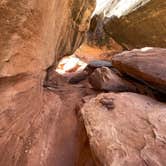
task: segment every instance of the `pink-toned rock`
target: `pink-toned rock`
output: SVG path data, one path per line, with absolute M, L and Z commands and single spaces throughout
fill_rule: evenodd
M 75 49 L 79 47 L 84 37 L 85 32 L 88 29 L 90 17 L 95 5 L 95 1 L 85 0 L 87 1 L 79 0 L 64 0 L 60 1 L 54 0 L 44 0 L 40 1 L 38 0 L 26 1 L 20 0 L 16 2 L 10 0 L 0 2 L 0 37 L 1 35 L 0 44 L 0 77 L 10 76 L 15 75 L 19 73 L 31 72 L 35 73 L 48 68 L 54 61 L 67 54 L 73 53 Z
M 78 143 L 76 137 L 77 133 L 77 123 L 73 123 L 73 119 L 76 121 L 76 116 L 74 111 L 69 113 L 74 116 L 72 120 L 67 121 L 63 121 L 65 114 L 62 107 L 62 101 L 58 95 L 43 88 L 44 81 L 46 74 L 46 70 L 58 60 L 61 56 L 68 54 L 73 53 L 83 40 L 85 32 L 88 28 L 90 16 L 94 7 L 94 0 L 63 0 L 59 1 L 55 0 L 19 0 L 15 1 L 11 0 L 0 1 L 0 77 L 0 166 L 37 166 L 41 165 L 51 166 L 68 164 L 69 166 L 73 166 L 77 161 L 79 157 L 77 157 L 81 150 L 77 149 Z M 50 82 L 56 83 L 51 78 Z M 70 126 L 67 131 L 65 126 Z
M 103 68 L 98 68 L 90 75 L 89 80 L 89 81 L 93 88 L 97 90 L 101 90 L 117 92 L 127 91 L 131 91 L 135 92 L 136 90 L 136 88 L 129 82 L 123 79 L 119 76 L 112 70 L 106 67 L 101 67 Z
M 149 86 L 155 88 L 161 92 L 166 93 L 166 57 L 166 49 L 162 48 L 144 48 L 140 49 L 136 49 L 131 51 L 126 51 L 121 53 L 114 56 L 112 62 L 114 67 L 118 69 L 120 71 L 145 83 Z
M 81 111 L 84 122 L 90 142 L 91 148 L 96 160 L 97 165 L 114 166 L 148 166 L 146 165 L 155 166 L 157 165 L 164 166 L 166 165 L 165 155 L 166 156 L 166 127 L 166 104 L 158 102 L 148 97 L 141 95 L 133 93 L 108 93 L 106 94 L 101 94 L 87 102 L 84 106 Z
M 37 77 L 33 77 L 30 75 L 17 75 L 19 76 L 6 78 L 6 80 L 0 79 L 0 145 L 0 166 L 19 166 L 17 165 L 36 166 L 40 165 L 44 166 L 65 165 L 67 160 L 67 166 L 75 166 L 73 165 L 83 166 L 87 164 L 89 166 L 94 166 L 94 163 L 91 154 L 86 133 L 83 126 L 78 122 L 75 110 L 77 105 L 86 91 L 86 88 L 83 93 L 80 89 L 78 90 L 74 87 L 65 87 L 65 81 L 62 86 L 58 83 L 63 81 L 58 75 L 55 77 L 48 77 L 49 84 L 45 85 L 56 85 L 62 87 L 58 89 L 57 87 L 53 90 L 43 89 L 42 86 L 43 74 Z M 53 81 L 54 78 L 58 81 Z

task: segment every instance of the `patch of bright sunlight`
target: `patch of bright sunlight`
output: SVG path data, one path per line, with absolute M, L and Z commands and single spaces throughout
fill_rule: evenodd
M 142 50 L 140 51 L 144 52 L 148 51 L 154 48 L 150 47 L 145 47 L 140 49 Z
M 87 65 L 88 64 L 82 61 L 77 57 L 74 55 L 70 55 L 72 56 L 67 56 L 62 59 L 59 63 L 56 69 L 56 72 L 62 75 L 67 74 L 69 74 L 73 72 L 79 72 L 83 70 Z
M 118 18 L 131 12 L 144 5 L 150 1 L 152 0 L 95 0 L 97 1 L 96 4 L 96 8 L 93 14 L 93 15 L 98 14 L 102 14 L 103 12 L 103 16 L 106 17 L 117 16 Z

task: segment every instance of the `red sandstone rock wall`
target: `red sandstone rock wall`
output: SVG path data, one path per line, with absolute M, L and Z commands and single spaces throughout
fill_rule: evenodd
M 55 145 L 56 135 L 60 134 L 56 127 L 57 120 L 59 116 L 61 108 L 61 101 L 59 97 L 51 92 L 44 90 L 42 86 L 45 75 L 45 70 L 57 59 L 67 53 L 73 52 L 80 44 L 84 35 L 84 33 L 87 29 L 90 16 L 94 6 L 94 1 L 88 0 L 87 1 L 81 0 L 20 0 L 14 1 L 12 0 L 0 1 L 0 86 L 0 166 L 22 166 L 27 165 L 31 166 L 48 165 L 55 165 L 55 161 L 63 165 L 64 162 L 70 165 L 75 162 L 74 158 L 71 163 L 71 158 L 64 153 L 57 150 Z M 54 157 L 59 153 L 63 154 L 63 158 Z M 68 154 L 72 155 L 73 149 Z M 76 14 L 72 14 L 73 10 Z
M 72 0 L 65 1 L 47 0 L 30 0 L 32 1 L 24 0 L 18 0 L 17 2 L 10 0 L 6 1 L 2 1 L 0 4 L 0 50 L 1 48 L 0 57 L 0 76 L 2 77 L 15 75 L 20 73 L 31 72 L 37 72 L 45 69 L 50 66 L 55 58 L 55 55 L 58 56 L 71 52 L 80 45 L 85 31 L 87 30 L 91 13 L 93 9 L 94 1 L 88 1 L 78 0 L 80 1 Z

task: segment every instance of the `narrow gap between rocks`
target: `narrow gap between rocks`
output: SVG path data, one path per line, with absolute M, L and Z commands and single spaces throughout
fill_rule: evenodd
M 128 68 L 129 73 L 122 70 L 120 65 L 113 57 L 120 53 L 123 58 L 123 51 L 124 51 L 130 48 L 124 44 L 119 44 L 105 32 L 103 24 L 102 17 L 111 17 L 115 14 L 119 18 L 123 13 L 127 14 L 128 10 L 125 8 L 121 8 L 111 15 L 108 9 L 104 12 L 104 16 L 95 14 L 102 12 L 107 5 L 103 3 L 104 6 L 99 6 L 100 2 L 96 7 L 103 7 L 102 9 L 96 8 L 92 18 L 90 28 L 86 35 L 86 39 L 83 44 L 79 47 L 73 55 L 63 57 L 59 62 L 57 66 L 54 66 L 48 69 L 46 78 L 43 86 L 48 90 L 54 93 L 60 97 L 62 102 L 61 115 L 61 120 L 59 123 L 59 129 L 62 129 L 63 133 L 61 133 L 60 140 L 61 150 L 58 157 L 62 158 L 66 155 L 74 161 L 77 161 L 76 165 L 82 166 L 86 165 L 91 166 L 95 166 L 96 163 L 101 163 L 94 154 L 89 144 L 89 139 L 85 128 L 86 126 L 83 121 L 83 118 L 80 112 L 84 104 L 88 102 L 99 94 L 112 92 L 116 94 L 123 92 L 130 92 L 147 96 L 160 101 L 165 101 L 165 93 L 154 86 L 152 86 L 142 79 L 141 79 L 133 74 L 130 74 L 130 70 L 136 70 Z M 104 110 L 106 110 L 110 112 L 116 108 L 113 98 L 101 98 L 100 104 Z M 133 51 L 126 53 L 130 56 L 149 54 L 155 50 L 151 47 L 144 47 L 144 48 L 132 50 Z M 121 1 L 132 7 L 134 5 L 128 1 L 127 2 Z M 62 162 L 57 164 L 62 165 Z M 72 163 L 68 164 L 72 166 Z

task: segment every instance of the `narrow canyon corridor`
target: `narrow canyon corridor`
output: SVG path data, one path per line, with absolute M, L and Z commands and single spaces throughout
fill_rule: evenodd
M 0 124 L 0 166 L 166 166 L 166 50 L 166 2 L 161 0 L 47 0 L 0 0 Z

